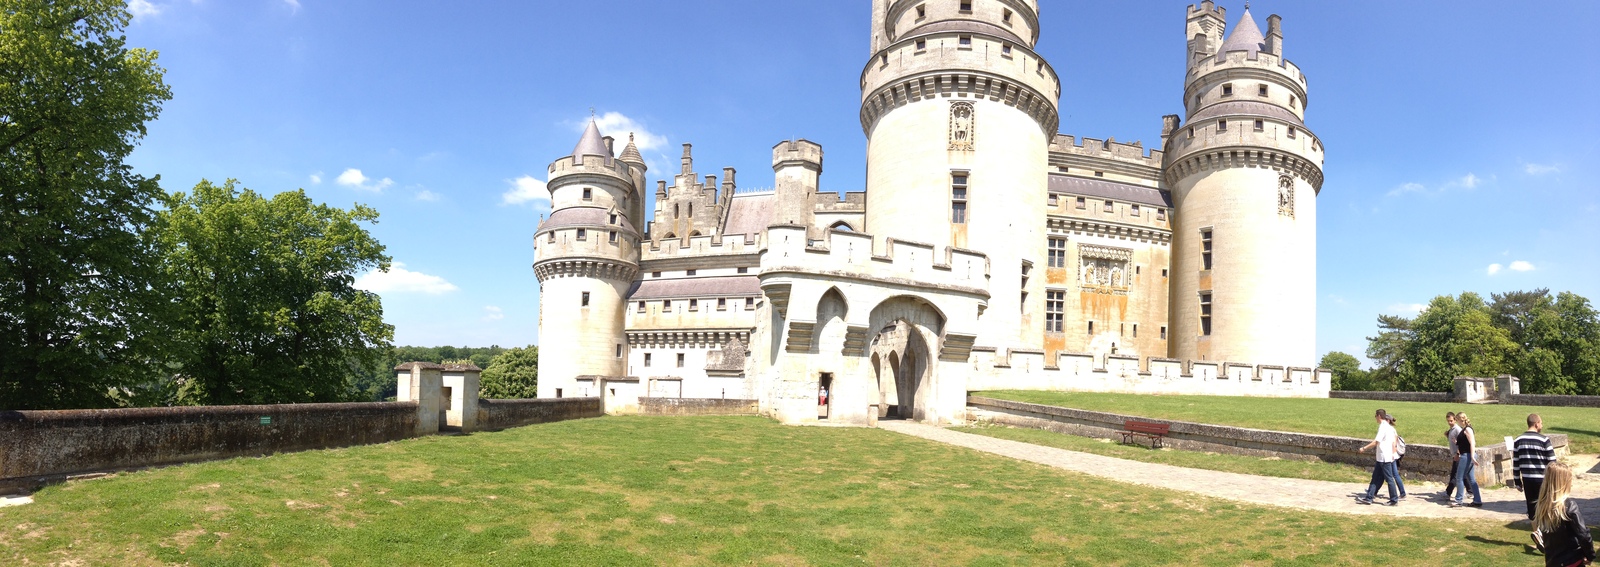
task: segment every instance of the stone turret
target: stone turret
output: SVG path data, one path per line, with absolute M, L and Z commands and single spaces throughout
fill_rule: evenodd
M 923 2 L 889 1 L 874 29 L 886 43 L 867 62 L 862 77 L 861 122 L 869 141 L 865 231 L 880 237 L 967 248 L 986 254 L 992 262 L 989 305 L 982 318 L 979 345 L 1006 348 L 1039 348 L 1043 341 L 1044 281 L 1032 268 L 1045 265 L 1047 183 L 1048 179 L 1048 146 L 1058 127 L 1059 80 L 1048 63 L 1032 50 L 1040 34 L 1037 1 L 940 0 Z
M 597 396 L 578 383 L 577 375 L 619 376 L 625 374 L 626 346 L 623 308 L 629 287 L 638 273 L 641 233 L 636 229 L 645 169 L 634 145 L 621 159 L 614 157 L 608 137 L 603 136 L 592 119 L 571 155 L 560 158 L 550 165 L 547 187 L 551 194 L 552 212 L 534 232 L 534 269 L 540 284 L 540 365 L 539 398 Z
M 1184 89 L 1185 121 L 1164 138 L 1163 173 L 1177 212 L 1172 235 L 1172 274 L 1169 292 L 1170 356 L 1191 360 L 1236 361 L 1307 366 L 1315 360 L 1316 197 L 1322 183 L 1323 146 L 1303 121 L 1308 83 L 1297 67 L 1283 58 L 1281 18 L 1270 16 L 1267 34 L 1261 33 L 1247 7 L 1234 27 L 1214 50 L 1208 47 L 1219 34 L 1223 11 L 1207 2 L 1189 10 L 1190 60 Z
M 694 236 L 711 236 L 717 232 L 726 200 L 719 198 L 719 187 L 716 175 L 707 175 L 702 178 L 695 170 L 691 144 L 685 142 L 680 160 L 680 172 L 669 186 L 664 181 L 658 185 L 654 217 L 650 225 L 650 239 L 656 241 L 687 238 Z M 720 188 L 724 193 L 731 194 L 734 190 L 731 168 L 727 168 L 729 178 Z
M 777 210 L 772 219 L 773 223 L 792 224 L 808 227 L 808 239 L 815 240 L 823 238 L 822 229 L 814 226 L 815 206 L 815 195 L 819 188 L 823 154 L 821 146 L 806 139 L 779 142 L 773 149 L 773 164 Z

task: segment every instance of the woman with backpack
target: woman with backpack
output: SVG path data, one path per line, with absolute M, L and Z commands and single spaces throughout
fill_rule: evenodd
M 1370 449 L 1374 451 L 1375 462 L 1372 479 L 1366 492 L 1355 500 L 1358 504 L 1372 505 L 1380 487 L 1387 486 L 1389 494 L 1388 506 L 1398 505 L 1398 494 L 1396 489 L 1398 473 L 1394 462 L 1397 456 L 1398 435 L 1390 422 L 1386 410 L 1380 409 L 1373 415 L 1378 425 L 1378 431 L 1373 441 L 1360 448 L 1357 452 L 1365 452 Z
M 1456 414 L 1456 420 L 1461 429 L 1456 438 L 1456 446 L 1457 452 L 1456 461 L 1458 465 L 1453 481 L 1455 492 L 1455 499 L 1448 505 L 1453 508 L 1464 506 L 1482 507 L 1482 499 L 1479 486 L 1475 478 L 1475 466 L 1477 462 L 1475 452 L 1476 446 L 1475 433 L 1468 415 L 1463 412 Z M 1465 488 L 1470 488 L 1474 500 L 1464 504 Z
M 1395 438 L 1396 454 L 1394 463 L 1395 471 L 1395 482 L 1398 487 L 1399 499 L 1404 501 L 1407 497 L 1407 493 L 1406 488 L 1403 482 L 1403 477 L 1399 471 L 1399 466 L 1406 452 L 1406 443 L 1403 436 L 1399 434 L 1396 428 Z M 1387 414 L 1386 418 L 1391 427 L 1395 427 L 1396 423 L 1396 418 L 1391 414 Z
M 1577 567 L 1591 563 L 1596 557 L 1591 536 L 1576 502 L 1570 499 L 1573 476 L 1570 467 L 1556 460 L 1548 465 L 1535 510 L 1533 525 L 1535 532 L 1541 534 L 1544 542 L 1545 562 L 1546 567 Z

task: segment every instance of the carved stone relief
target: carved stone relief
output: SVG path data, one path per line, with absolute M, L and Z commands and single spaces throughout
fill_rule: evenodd
M 970 151 L 974 149 L 974 133 L 975 111 L 973 104 L 969 102 L 956 102 L 951 105 L 950 126 L 950 137 L 949 150 L 958 151 Z
M 1279 180 L 1278 187 L 1278 213 L 1282 215 L 1294 218 L 1294 184 L 1293 177 L 1286 175 L 1282 175 Z
M 1132 249 L 1086 244 L 1079 244 L 1078 249 L 1081 276 L 1080 281 L 1084 291 L 1117 294 L 1126 294 L 1130 282 L 1128 265 L 1132 258 Z

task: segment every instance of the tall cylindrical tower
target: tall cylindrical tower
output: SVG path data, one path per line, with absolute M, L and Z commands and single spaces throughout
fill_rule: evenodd
M 1322 183 L 1323 147 L 1303 121 L 1308 85 L 1298 67 L 1283 58 L 1280 17 L 1269 16 L 1267 34 L 1263 35 L 1247 10 L 1226 40 L 1221 42 L 1225 13 L 1208 1 L 1188 9 L 1188 72 L 1184 92 L 1187 120 L 1166 139 L 1164 173 L 1175 203 L 1169 307 L 1171 356 L 1183 359 L 1315 366 L 1316 197 Z
M 1059 81 L 1052 68 L 1032 49 L 1038 39 L 1038 5 L 1036 0 L 874 0 L 873 44 L 878 47 L 863 71 L 861 121 L 868 139 L 866 231 L 875 236 L 972 249 L 989 255 L 991 300 L 980 318 L 980 343 L 986 346 L 1039 348 L 1042 335 L 1043 290 L 1049 142 L 1058 128 Z
M 596 382 L 577 380 L 581 376 L 624 376 L 627 351 L 623 310 L 629 288 L 638 272 L 640 235 L 635 214 L 641 209 L 642 165 L 631 165 L 626 151 L 622 160 L 613 157 L 610 138 L 603 138 L 592 120 L 572 154 L 558 159 L 550 166 L 547 187 L 551 194 L 552 214 L 536 229 L 534 270 L 540 283 L 539 358 L 539 398 L 597 396 Z

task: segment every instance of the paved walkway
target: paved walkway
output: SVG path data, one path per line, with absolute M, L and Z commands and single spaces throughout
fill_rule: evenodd
M 880 421 L 879 427 L 886 430 L 1048 466 L 1135 484 L 1181 491 L 1244 502 L 1336 513 L 1412 517 L 1475 519 L 1511 522 L 1526 519 L 1526 506 L 1521 492 L 1507 489 L 1483 491 L 1483 508 L 1450 508 L 1444 505 L 1439 490 L 1414 491 L 1397 506 L 1363 505 L 1355 503 L 1355 496 L 1365 491 L 1366 485 L 1325 481 L 1259 476 L 1191 468 L 1121 459 L 960 432 L 920 423 L 904 421 Z M 1600 517 L 1600 499 L 1586 494 L 1579 501 L 1586 519 L 1591 523 Z M 1386 498 L 1387 489 L 1380 489 L 1381 498 Z

